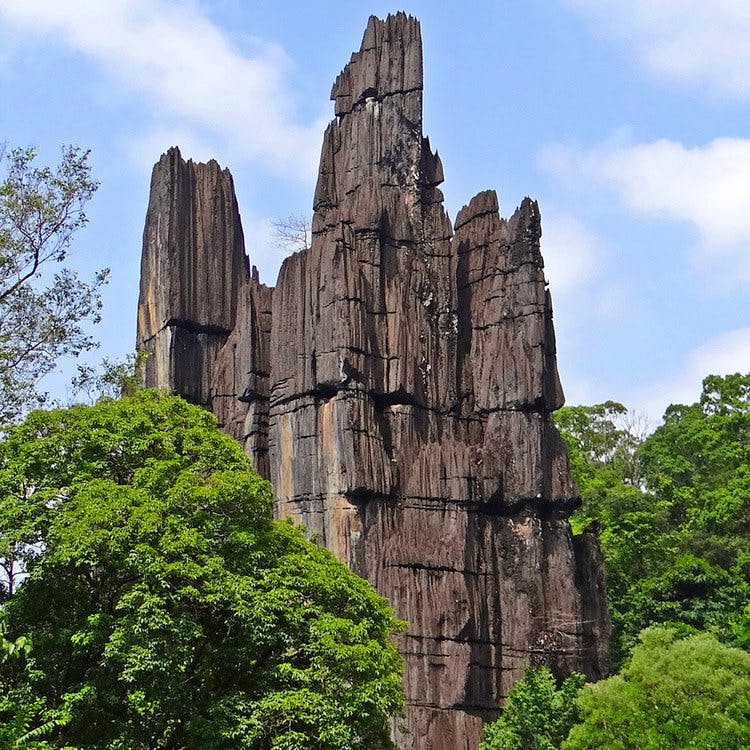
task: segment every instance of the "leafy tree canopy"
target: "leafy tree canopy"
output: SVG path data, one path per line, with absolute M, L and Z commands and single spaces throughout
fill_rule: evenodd
M 631 484 L 637 484 L 637 472 L 635 452 L 638 446 L 638 438 L 629 427 L 628 410 L 623 404 L 611 400 L 603 403 L 590 406 L 572 406 L 564 407 L 556 412 L 555 421 L 558 427 L 575 449 L 576 454 L 580 453 L 590 463 L 598 467 L 611 466 L 623 477 L 631 478 Z
M 574 699 L 586 680 L 582 674 L 572 674 L 558 687 L 550 669 L 543 667 L 536 670 L 528 667 L 523 677 L 510 692 L 501 718 L 485 727 L 485 734 L 479 750 L 556 750 L 567 736 L 570 729 L 578 719 L 578 710 Z
M 716 543 L 713 550 L 707 548 L 703 551 L 716 562 L 731 563 L 725 553 L 738 554 L 734 537 L 750 535 L 750 396 L 750 375 L 735 374 L 726 377 L 710 376 L 705 379 L 700 400 L 689 406 L 670 406 L 665 415 L 664 422 L 642 447 L 641 454 L 644 472 L 649 488 L 668 503 L 673 521 L 708 534 Z
M 675 619 L 710 630 L 723 639 L 746 645 L 750 642 L 747 613 L 750 600 L 750 376 L 737 373 L 726 377 L 708 376 L 704 381 L 700 399 L 690 406 L 676 405 L 668 408 L 662 425 L 644 443 L 640 451 L 644 477 L 651 493 L 666 506 L 669 526 L 678 533 L 681 557 L 677 557 L 644 586 L 643 596 L 652 598 L 655 611 L 673 612 Z
M 623 404 L 609 401 L 591 406 L 564 407 L 555 413 L 555 420 L 568 447 L 574 475 L 581 491 L 582 506 L 571 519 L 574 530 L 579 531 L 593 523 L 599 527 L 599 537 L 607 569 L 608 601 L 613 622 L 615 639 L 612 651 L 612 664 L 616 668 L 644 625 L 644 613 L 633 611 L 633 599 L 641 581 L 664 568 L 676 554 L 677 540 L 668 525 L 666 504 L 643 489 L 639 451 L 647 429 L 643 420 L 632 416 Z
M 73 271 L 61 265 L 65 260 L 74 234 L 88 222 L 84 208 L 99 185 L 91 177 L 88 153 L 75 147 L 65 147 L 57 169 L 35 166 L 36 151 L 31 148 L 14 149 L 5 154 L 0 150 L 0 165 L 4 166 L 4 176 L 0 176 L 0 423 L 16 418 L 25 407 L 44 398 L 38 391 L 38 380 L 51 371 L 60 356 L 77 355 L 97 345 L 85 329 L 85 322 L 98 322 L 101 303 L 99 291 L 108 274 L 108 270 L 99 271 L 91 282 L 84 281 Z
M 614 650 L 615 666 L 627 653 L 642 628 L 654 623 L 677 623 L 709 631 L 728 642 L 750 644 L 750 407 L 750 375 L 707 376 L 700 399 L 692 405 L 672 405 L 667 411 L 662 425 L 649 437 L 624 419 L 628 411 L 614 401 L 589 407 L 566 407 L 555 415 L 570 449 L 574 471 L 581 490 L 583 504 L 573 521 L 579 528 L 596 520 L 601 526 L 600 539 L 607 567 L 609 601 L 617 638 Z
M 0 448 L 0 561 L 5 569 L 2 614 L 5 643 L 30 645 L 30 651 L 0 664 L 0 745 L 136 750 L 150 748 L 371 749 L 391 747 L 386 721 L 403 706 L 400 688 L 401 660 L 388 638 L 401 625 L 375 591 L 290 523 L 272 521 L 270 486 L 256 475 L 236 442 L 218 431 L 212 415 L 179 399 L 143 390 L 130 398 L 56 411 L 31 413 L 23 423 L 8 429 Z
M 721 644 L 707 632 L 679 638 L 673 629 L 653 628 L 642 632 L 640 643 L 633 649 L 631 660 L 619 675 L 583 688 L 577 700 L 583 721 L 573 726 L 562 750 L 738 750 L 750 747 L 750 654 Z
M 738 634 L 737 630 L 750 594 L 745 580 L 720 567 L 689 553 L 684 553 L 632 587 L 623 597 L 621 621 L 627 634 L 634 633 L 651 624 L 660 623 L 681 624 L 700 630 L 706 630 L 727 641 L 733 641 Z

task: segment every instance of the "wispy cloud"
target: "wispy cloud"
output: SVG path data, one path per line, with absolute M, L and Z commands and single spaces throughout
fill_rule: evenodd
M 607 251 L 606 243 L 579 219 L 567 213 L 545 211 L 543 217 L 543 233 L 541 247 L 545 265 L 545 273 L 553 298 L 554 314 L 558 343 L 558 360 L 567 403 L 592 403 L 605 400 L 610 395 L 601 393 L 603 383 L 593 383 L 585 375 L 581 365 L 581 353 L 578 346 L 594 323 L 616 319 L 632 308 L 634 303 L 626 286 L 614 282 L 606 275 Z
M 598 240 L 580 221 L 570 215 L 558 213 L 545 213 L 543 220 L 543 231 L 542 248 L 545 264 L 545 276 L 555 294 L 564 295 L 574 290 L 592 278 L 598 270 Z
M 231 150 L 234 159 L 256 159 L 280 172 L 310 179 L 315 172 L 325 116 L 313 123 L 301 123 L 296 120 L 293 97 L 285 78 L 292 64 L 281 47 L 254 38 L 250 49 L 240 49 L 193 4 L 174 0 L 78 0 L 69 3 L 58 0 L 4 0 L 0 5 L 0 19 L 24 34 L 45 35 L 92 59 L 123 88 L 143 96 L 153 113 L 155 133 L 173 132 L 188 136 L 192 142 L 202 143 L 208 140 L 220 150 Z
M 674 403 L 690 404 L 696 401 L 700 395 L 702 381 L 708 374 L 725 375 L 739 372 L 746 373 L 750 372 L 750 328 L 742 328 L 717 335 L 687 354 L 668 375 L 655 382 L 649 383 L 628 394 L 626 403 L 646 412 L 652 421 L 659 422 L 667 406 Z
M 596 32 L 619 38 L 645 65 L 656 73 L 691 84 L 707 85 L 718 92 L 738 98 L 750 98 L 750 9 L 746 0 L 560 0 L 582 14 Z
M 541 247 L 545 265 L 545 277 L 549 284 L 555 303 L 555 314 L 559 327 L 575 327 L 594 317 L 604 319 L 616 318 L 630 303 L 629 295 L 624 286 L 615 284 L 605 278 L 606 252 L 605 242 L 578 219 L 570 214 L 551 211 L 543 215 L 543 234 Z
M 717 260 L 725 261 L 720 266 L 726 283 L 726 263 L 731 265 L 730 281 L 745 283 L 750 276 L 750 139 L 734 138 L 717 138 L 705 146 L 689 148 L 680 143 L 664 139 L 648 143 L 625 143 L 621 136 L 589 150 L 555 147 L 547 149 L 542 158 L 543 165 L 564 181 L 584 181 L 609 187 L 629 209 L 643 216 L 672 220 L 690 226 L 696 235 L 695 260 L 707 273 L 717 267 Z

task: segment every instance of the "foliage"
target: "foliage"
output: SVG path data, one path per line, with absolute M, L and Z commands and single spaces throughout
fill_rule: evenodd
M 600 538 L 607 568 L 609 602 L 617 638 L 614 650 L 615 666 L 628 653 L 641 629 L 654 623 L 677 623 L 709 631 L 729 642 L 750 645 L 750 389 L 750 377 L 737 374 L 726 377 L 708 376 L 697 404 L 669 406 L 662 425 L 644 440 L 641 432 L 617 423 L 628 411 L 614 401 L 589 407 L 570 407 L 559 411 L 555 417 L 569 446 L 574 472 L 582 493 L 582 507 L 574 521 L 579 528 L 596 519 L 601 528 Z
M 579 718 L 575 698 L 585 681 L 584 675 L 575 673 L 567 678 L 558 689 L 554 676 L 548 668 L 537 669 L 527 668 L 523 677 L 510 692 L 501 718 L 485 727 L 484 738 L 479 750 L 556 750 Z
M 401 660 L 388 638 L 401 625 L 375 591 L 290 523 L 272 521 L 270 486 L 256 475 L 236 442 L 218 431 L 212 415 L 179 399 L 142 390 L 132 397 L 50 412 L 36 411 L 7 432 L 0 446 L 0 556 L 5 569 L 4 612 L 9 640 L 25 636 L 33 646 L 26 657 L 0 666 L 0 724 L 51 746 L 123 750 L 154 748 L 254 748 L 275 750 L 391 747 L 386 720 L 403 707 L 400 686 Z
M 7 629 L 7 625 L 4 620 L 0 620 L 0 666 L 13 659 L 26 655 L 31 651 L 31 645 L 29 639 L 22 635 L 12 641 L 7 639 L 5 636 Z
M 745 610 L 750 602 L 750 375 L 733 374 L 725 377 L 707 376 L 699 401 L 689 406 L 679 405 L 670 406 L 661 425 L 640 449 L 644 476 L 651 492 L 659 497 L 667 510 L 669 524 L 679 536 L 679 547 L 682 557 L 675 560 L 652 582 L 645 582 L 643 596 L 655 596 L 665 616 L 670 609 L 683 622 L 707 629 L 729 641 L 734 634 L 737 643 L 747 643 Z M 677 593 L 673 604 L 665 608 L 670 590 Z
M 583 720 L 573 728 L 562 746 L 564 750 L 678 750 L 738 750 L 750 746 L 750 654 L 721 644 L 711 635 L 703 633 L 680 638 L 673 629 L 653 628 L 642 632 L 641 643 L 633 649 L 632 658 L 620 674 L 598 683 L 584 686 L 577 700 Z
M 37 392 L 38 380 L 51 371 L 60 356 L 76 355 L 97 345 L 84 329 L 85 322 L 98 322 L 101 303 L 99 290 L 106 280 L 108 270 L 99 271 L 91 282 L 82 281 L 74 271 L 60 266 L 66 258 L 73 236 L 88 222 L 83 208 L 98 187 L 91 175 L 87 152 L 74 147 L 63 147 L 61 164 L 55 169 L 35 166 L 36 151 L 31 148 L 17 148 L 0 157 L 5 163 L 5 177 L 0 180 L 0 423 L 14 418 L 28 405 L 45 397 Z
M 593 466 L 609 468 L 626 483 L 635 486 L 640 485 L 640 465 L 637 450 L 640 444 L 646 425 L 645 421 L 636 415 L 632 415 L 623 404 L 611 400 L 594 406 L 578 406 L 564 407 L 556 413 L 555 419 L 557 426 L 575 448 L 575 454 Z
M 141 386 L 143 369 L 148 354 L 143 350 L 126 355 L 123 360 L 102 359 L 98 368 L 88 365 L 78 365 L 76 374 L 71 383 L 74 393 L 79 396 L 84 394 L 92 404 L 100 398 L 115 398 L 134 395 Z
M 582 496 L 582 506 L 571 519 L 574 530 L 579 532 L 594 522 L 597 526 L 607 571 L 608 601 L 616 638 L 612 645 L 612 664 L 616 668 L 643 626 L 641 613 L 633 614 L 634 591 L 644 579 L 663 569 L 675 555 L 677 542 L 668 525 L 665 504 L 643 490 L 639 450 L 647 427 L 644 420 L 630 414 L 625 406 L 616 402 L 609 401 L 592 406 L 564 407 L 555 413 L 555 421 L 567 444 L 572 466 Z
M 652 623 L 680 623 L 699 630 L 707 630 L 726 640 L 732 641 L 737 620 L 748 601 L 748 586 L 745 582 L 723 569 L 689 553 L 680 555 L 660 572 L 642 580 L 638 586 L 633 586 L 624 599 L 626 633 L 636 632 Z
M 642 448 L 642 459 L 649 487 L 669 504 L 671 520 L 705 533 L 713 542 L 701 552 L 720 564 L 732 564 L 740 553 L 748 550 L 743 546 L 737 548 L 737 536 L 747 537 L 750 533 L 750 376 L 736 374 L 727 377 L 710 376 L 706 378 L 699 402 L 689 406 L 670 406 L 665 415 L 664 422 Z

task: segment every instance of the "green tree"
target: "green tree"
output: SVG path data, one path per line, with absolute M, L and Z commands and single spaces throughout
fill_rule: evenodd
M 128 354 L 121 360 L 105 358 L 101 360 L 98 367 L 90 365 L 77 365 L 77 375 L 72 378 L 71 385 L 76 400 L 80 400 L 83 395 L 91 404 L 102 398 L 118 398 L 122 396 L 130 396 L 142 388 L 143 368 L 148 355 L 144 350 Z
M 98 187 L 91 175 L 87 152 L 74 147 L 64 147 L 60 165 L 56 169 L 35 166 L 36 150 L 29 148 L 13 149 L 6 154 L 0 153 L 0 160 L 5 168 L 4 177 L 0 178 L 0 423 L 15 418 L 30 404 L 44 400 L 44 394 L 38 393 L 38 380 L 51 371 L 60 357 L 66 355 L 76 356 L 96 346 L 95 340 L 84 330 L 88 322 L 98 323 L 101 306 L 100 289 L 105 282 L 109 270 L 99 271 L 91 282 L 84 281 L 72 270 L 63 266 L 73 237 L 87 222 L 84 207 Z
M 638 487 L 641 483 L 641 470 L 638 450 L 648 430 L 648 423 L 646 418 L 631 412 L 622 404 L 613 400 L 590 406 L 566 406 L 555 412 L 555 422 L 573 451 L 573 461 L 584 461 L 587 466 L 608 469 L 624 483 Z
M 650 489 L 668 503 L 672 523 L 683 525 L 688 533 L 694 531 L 691 550 L 712 562 L 728 567 L 736 563 L 743 553 L 750 551 L 745 541 L 750 535 L 750 382 L 750 375 L 734 374 L 726 377 L 708 376 L 704 381 L 700 401 L 689 406 L 671 405 L 665 414 L 664 422 L 645 443 L 641 450 L 644 473 Z
M 574 475 L 581 491 L 582 505 L 571 519 L 574 530 L 579 531 L 593 523 L 599 527 L 599 537 L 607 572 L 608 602 L 613 623 L 612 666 L 616 668 L 632 645 L 639 631 L 647 624 L 641 611 L 634 612 L 633 607 L 642 581 L 660 572 L 674 559 L 678 549 L 677 537 L 669 525 L 666 504 L 643 489 L 640 452 L 647 428 L 644 420 L 630 414 L 625 406 L 617 402 L 608 401 L 597 405 L 565 407 L 555 413 L 555 421 L 567 443 Z
M 633 649 L 631 660 L 619 675 L 583 688 L 577 700 L 583 721 L 574 726 L 562 746 L 563 750 L 730 750 L 742 750 L 750 746 L 750 654 L 721 644 L 708 633 L 696 634 L 680 639 L 675 631 L 665 628 L 652 628 L 643 632 L 640 644 Z
M 672 405 L 667 409 L 662 425 L 646 439 L 623 420 L 628 411 L 616 402 L 560 410 L 555 416 L 570 449 L 574 473 L 581 489 L 582 506 L 573 519 L 578 528 L 594 521 L 600 524 L 600 539 L 606 564 L 609 601 L 616 637 L 612 659 L 616 666 L 634 644 L 641 629 L 655 623 L 674 623 L 709 631 L 726 641 L 744 645 L 750 644 L 750 410 L 750 376 L 737 374 L 725 377 L 707 376 L 700 399 L 692 405 Z
M 690 553 L 683 553 L 667 564 L 659 571 L 633 585 L 623 598 L 623 632 L 629 637 L 652 623 L 664 623 L 685 625 L 698 630 L 706 630 L 726 641 L 732 641 L 736 639 L 738 623 L 750 598 L 747 583 L 739 577 L 724 569 Z
M 568 677 L 559 688 L 550 670 L 544 667 L 537 669 L 527 668 L 523 678 L 510 691 L 501 718 L 485 727 L 484 738 L 479 750 L 557 750 L 578 718 L 578 710 L 574 699 L 585 682 L 584 676 L 576 673 Z
M 24 636 L 33 646 L 26 657 L 0 665 L 0 724 L 30 727 L 51 746 L 121 750 L 168 748 L 308 750 L 391 747 L 387 720 L 402 708 L 400 681 L 402 662 L 389 638 L 401 625 L 374 590 L 290 523 L 272 521 L 270 485 L 257 476 L 237 443 L 217 429 L 214 416 L 179 399 L 141 390 L 132 397 L 64 410 L 32 412 L 21 424 L 8 429 L 0 448 L 0 557 L 5 570 L 3 614 L 10 642 Z
M 750 600 L 750 376 L 737 373 L 723 377 L 710 375 L 704 379 L 701 396 L 695 404 L 669 406 L 662 424 L 645 442 L 640 450 L 644 476 L 651 493 L 659 498 L 666 510 L 669 526 L 678 536 L 679 554 L 643 584 L 631 601 L 634 611 L 643 613 L 642 621 L 678 621 L 709 630 L 722 639 L 746 645 L 750 642 L 747 613 Z

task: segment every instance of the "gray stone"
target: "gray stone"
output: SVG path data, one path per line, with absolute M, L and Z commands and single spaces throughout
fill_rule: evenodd
M 540 252 L 541 221 L 537 203 L 527 198 L 509 219 L 501 218 L 494 191 L 479 193 L 461 210 L 453 228 L 442 206 L 443 165 L 422 132 L 422 55 L 419 23 L 401 12 L 382 21 L 371 17 L 360 49 L 338 77 L 332 91 L 337 113 L 325 132 L 314 202 L 312 246 L 285 259 L 275 289 L 265 288 L 247 268 L 231 178 L 215 164 L 185 164 L 174 148 L 156 164 L 146 225 L 139 319 L 139 345 L 151 353 L 145 383 L 165 387 L 213 410 L 226 431 L 241 440 L 261 473 L 273 482 L 278 516 L 298 519 L 355 571 L 369 579 L 410 626 L 397 642 L 406 660 L 407 719 L 393 726 L 400 747 L 454 750 L 479 746 L 483 721 L 496 718 L 500 703 L 527 664 L 547 664 L 560 676 L 579 669 L 594 679 L 606 675 L 609 631 L 601 556 L 593 533 L 574 538 L 567 518 L 580 501 L 563 443 L 550 416 L 564 401 L 557 370 L 551 302 Z

